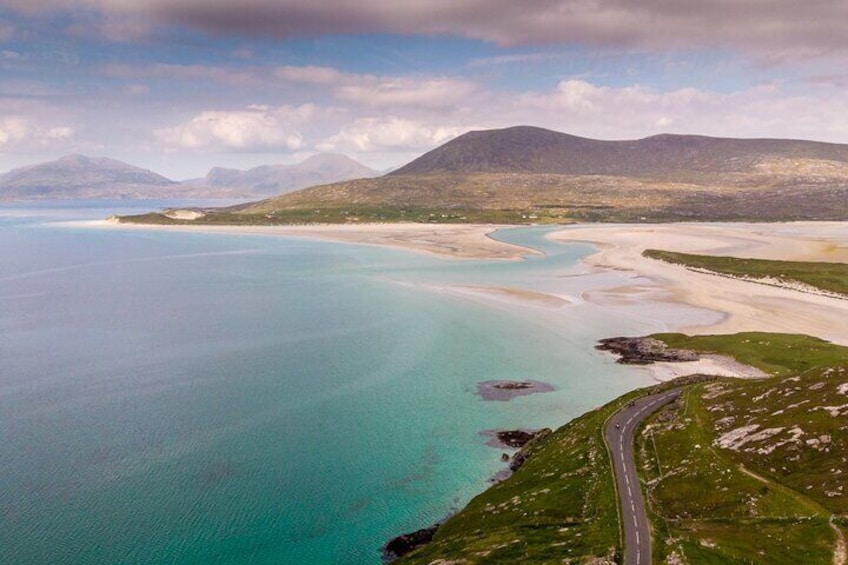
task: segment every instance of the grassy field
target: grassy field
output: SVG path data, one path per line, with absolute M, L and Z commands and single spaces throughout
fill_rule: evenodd
M 725 275 L 763 281 L 768 279 L 782 283 L 799 283 L 823 291 L 848 296 L 848 264 L 840 263 L 784 261 L 696 255 L 650 249 L 643 252 L 645 257 Z
M 848 447 L 848 349 L 805 336 L 755 333 L 733 335 L 688 337 L 678 334 L 653 335 L 671 346 L 727 354 L 776 376 L 751 382 L 728 379 L 692 386 L 677 403 L 650 417 L 636 443 L 640 470 L 645 481 L 655 529 L 655 562 L 665 562 L 671 555 L 690 563 L 832 563 L 838 535 L 831 522 L 844 525 L 848 507 L 846 451 Z

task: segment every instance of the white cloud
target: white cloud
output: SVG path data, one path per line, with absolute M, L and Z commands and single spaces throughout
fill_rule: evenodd
M 65 140 L 70 138 L 74 136 L 74 132 L 73 128 L 67 127 L 61 126 L 63 127 L 55 127 L 48 129 L 44 137 L 48 140 Z
M 273 73 L 277 78 L 288 81 L 324 85 L 335 85 L 352 82 L 358 82 L 366 78 L 364 75 L 357 75 L 343 72 L 331 67 L 319 66 L 283 66 L 275 69 Z
M 208 149 L 213 148 L 243 150 L 255 150 L 278 149 L 295 150 L 303 147 L 303 136 L 298 128 L 315 113 L 316 109 L 313 105 L 303 105 L 298 107 L 282 106 L 277 108 L 255 105 L 236 111 L 203 111 L 186 123 L 174 127 L 159 129 L 154 132 L 158 139 L 171 147 L 190 149 Z
M 317 145 L 318 149 L 324 151 L 348 151 L 363 152 L 387 149 L 399 149 L 405 151 L 412 149 L 427 149 L 441 144 L 466 131 L 467 127 L 436 125 L 391 116 L 390 118 L 360 118 L 342 128 L 340 132 Z
M 30 128 L 28 120 L 19 116 L 9 116 L 11 117 L 0 118 L 0 144 L 5 145 L 20 141 L 26 138 L 29 133 Z
M 476 84 L 468 80 L 444 78 L 427 79 L 405 78 L 384 78 L 364 81 L 340 87 L 336 92 L 336 96 L 342 100 L 364 106 L 382 108 L 395 108 L 400 107 L 441 109 L 464 104 L 478 88 Z

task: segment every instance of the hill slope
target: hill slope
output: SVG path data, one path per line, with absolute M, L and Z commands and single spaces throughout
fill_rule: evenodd
M 383 177 L 318 186 L 240 208 L 229 221 L 240 221 L 237 215 L 263 215 L 268 222 L 423 221 L 486 221 L 516 223 L 587 221 L 759 220 L 848 219 L 848 146 L 805 141 L 724 139 L 695 136 L 661 135 L 635 141 L 601 141 L 576 137 L 538 128 L 517 127 L 506 129 L 467 133 Z
M 534 127 L 520 126 L 507 129 L 469 132 L 427 153 L 391 174 L 395 176 L 453 173 L 520 173 L 582 175 L 605 175 L 652 178 L 675 178 L 693 183 L 703 174 L 756 172 L 757 168 L 772 159 L 785 159 L 848 162 L 848 146 L 806 141 L 763 139 L 728 139 L 689 135 L 659 135 L 635 141 L 606 141 L 583 138 Z
M 258 197 L 275 195 L 294 191 L 305 187 L 342 181 L 352 179 L 376 177 L 380 173 L 346 156 L 338 154 L 317 154 L 296 165 L 265 165 L 245 171 L 223 168 L 213 168 L 199 184 L 214 188 L 239 189 L 246 194 Z
M 771 374 L 771 378 L 746 380 L 699 377 L 678 380 L 688 385 L 680 400 L 651 416 L 636 437 L 637 465 L 650 508 L 655 563 L 805 563 L 827 565 L 844 562 L 848 501 L 844 472 L 848 443 L 848 349 L 806 336 L 752 332 L 734 335 L 688 337 L 680 334 L 653 335 L 673 348 L 726 354 Z M 488 489 L 438 528 L 431 543 L 401 558 L 398 565 L 424 565 L 436 562 L 471 564 L 502 563 L 613 563 L 621 554 L 615 499 L 608 457 L 599 434 L 608 416 L 634 398 L 676 385 L 667 383 L 633 392 L 576 419 L 546 437 L 527 445 L 526 461 L 511 478 Z
M 70 155 L 51 162 L 15 169 L 0 176 L 0 198 L 96 198 L 135 197 L 139 195 L 154 196 L 166 196 L 178 184 L 151 171 L 108 158 L 91 158 L 80 155 Z

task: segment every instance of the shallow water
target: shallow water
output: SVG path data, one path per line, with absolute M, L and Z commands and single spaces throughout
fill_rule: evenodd
M 637 330 L 646 324 L 623 315 L 614 320 L 579 300 L 579 289 L 610 282 L 607 275 L 586 275 L 577 261 L 590 247 L 557 245 L 544 239 L 545 228 L 500 232 L 499 238 L 545 250 L 547 255 L 522 261 L 452 261 L 402 251 L 280 237 L 73 228 L 53 222 L 93 218 L 164 203 L 89 202 L 4 205 L 0 209 L 0 413 L 4 435 L 0 447 L 0 540 L 4 563 L 310 563 L 379 563 L 379 548 L 390 536 L 433 523 L 480 491 L 504 463 L 480 431 L 496 428 L 555 426 L 648 381 L 643 373 L 616 365 L 590 347 L 597 337 Z M 532 379 L 553 384 L 557 391 L 486 403 L 476 395 L 477 382 L 497 379 Z M 570 296 L 573 304 L 558 308 L 466 289 L 481 286 L 518 288 Z

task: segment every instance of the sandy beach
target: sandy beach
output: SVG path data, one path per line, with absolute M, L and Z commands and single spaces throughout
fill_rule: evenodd
M 634 305 L 644 312 L 661 312 L 683 304 L 716 313 L 708 322 L 698 322 L 684 315 L 667 329 L 692 334 L 734 333 L 744 331 L 764 331 L 808 334 L 848 346 L 848 300 L 706 274 L 643 257 L 642 251 L 649 248 L 681 252 L 768 259 L 848 262 L 848 222 L 801 222 L 764 224 L 681 224 L 641 225 L 601 224 L 566 226 L 547 236 L 559 242 L 580 242 L 594 244 L 599 251 L 582 259 L 589 274 L 613 271 L 627 274 L 630 284 L 586 289 L 574 301 L 590 303 L 615 315 Z M 431 254 L 445 258 L 518 260 L 536 251 L 500 242 L 489 237 L 500 226 L 439 224 L 434 225 L 398 224 L 294 226 L 141 226 L 103 222 L 96 226 L 120 229 L 157 229 L 219 233 L 294 236 L 357 244 L 378 245 Z M 528 307 L 561 308 L 572 302 L 569 298 L 510 288 L 456 287 L 449 290 L 491 299 L 524 301 Z M 660 380 L 699 371 L 748 377 L 755 375 L 725 359 L 710 359 L 698 364 L 658 364 L 650 370 Z
M 445 258 L 518 260 L 537 251 L 497 241 L 488 236 L 504 226 L 463 224 L 363 224 L 339 225 L 273 226 L 143 225 L 105 221 L 85 222 L 94 227 L 113 227 L 117 229 L 154 229 L 159 230 L 258 235 L 281 235 L 357 244 L 376 245 L 426 253 Z
M 566 228 L 551 235 L 554 240 L 565 242 L 588 242 L 598 246 L 598 252 L 583 259 L 592 269 L 629 271 L 640 276 L 638 284 L 588 291 L 583 295 L 586 300 L 602 304 L 654 302 L 658 308 L 669 303 L 682 303 L 722 313 L 724 317 L 715 325 L 690 325 L 684 322 L 676 330 L 691 334 L 732 333 L 743 331 L 765 331 L 808 334 L 841 344 L 848 344 L 848 300 L 817 295 L 691 271 L 686 268 L 641 257 L 642 250 L 650 248 L 681 252 L 768 259 L 848 262 L 848 222 L 803 222 L 768 224 L 679 224 L 657 225 L 588 225 Z

